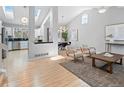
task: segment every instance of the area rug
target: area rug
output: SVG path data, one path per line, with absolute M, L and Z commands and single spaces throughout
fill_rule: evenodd
M 110 74 L 107 72 L 98 68 L 92 67 L 92 60 L 89 58 L 85 58 L 85 62 L 81 62 L 81 61 L 74 63 L 76 62 L 72 62 L 74 61 L 60 63 L 61 67 L 62 66 L 68 70 L 81 79 L 91 86 L 96 87 L 124 87 L 124 65 L 114 64 L 113 65 L 113 74 Z M 97 66 L 101 66 L 104 65 L 104 62 L 100 62 L 99 60 L 96 60 L 96 64 Z

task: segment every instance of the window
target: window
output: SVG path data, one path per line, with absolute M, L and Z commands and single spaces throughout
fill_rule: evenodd
M 82 24 L 87 24 L 88 22 L 88 14 L 83 14 L 82 17 Z
M 35 9 L 35 21 L 37 21 L 39 17 L 41 10 L 39 9 Z
M 3 9 L 5 15 L 7 19 L 13 19 L 14 18 L 13 7 L 14 6 L 4 6 Z

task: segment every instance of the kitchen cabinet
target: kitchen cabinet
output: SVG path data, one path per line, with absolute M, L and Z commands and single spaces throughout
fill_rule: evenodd
M 28 40 L 24 41 L 26 40 L 21 40 L 23 41 L 19 40 L 15 39 L 16 40 L 9 40 L 8 43 L 8 50 L 15 50 L 28 49 Z
M 28 41 L 20 41 L 20 49 L 27 49 L 28 47 Z
M 12 49 L 15 50 L 19 50 L 20 48 L 20 41 L 13 41 L 12 44 Z
M 5 28 L 7 32 L 8 37 L 9 36 L 13 36 L 13 34 L 12 27 L 5 27 Z
M 12 50 L 12 42 L 8 42 L 8 50 Z
M 8 50 L 15 50 L 28 49 L 28 38 L 11 38 L 13 37 L 10 38 L 9 36 L 8 41 Z

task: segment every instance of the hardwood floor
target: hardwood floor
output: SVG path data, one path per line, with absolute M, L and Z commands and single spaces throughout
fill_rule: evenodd
M 90 86 L 87 84 L 83 81 L 74 75 L 64 68 L 57 63 L 62 62 L 63 62 L 64 59 L 65 61 L 64 57 L 60 56 L 57 56 L 52 58 L 48 58 L 33 60 L 28 60 L 28 51 L 26 50 L 23 50 L 19 51 L 15 51 L 9 52 L 8 57 L 5 61 L 5 68 L 7 68 L 7 71 L 8 81 L 7 85 L 13 87 L 37 87 L 35 86 L 44 87 L 73 87 L 86 86 Z

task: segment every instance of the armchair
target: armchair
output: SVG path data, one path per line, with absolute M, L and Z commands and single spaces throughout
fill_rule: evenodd
M 89 57 L 93 54 L 96 54 L 96 49 L 94 47 L 90 47 L 88 48 L 81 48 L 82 53 L 83 55 L 83 59 L 85 57 Z
M 92 54 L 96 54 L 96 48 L 92 47 L 91 48 L 90 46 L 89 51 L 90 57 Z
M 81 51 L 81 49 L 77 49 L 69 47 L 66 47 L 66 54 L 69 58 L 70 57 L 74 59 L 73 61 L 75 62 L 79 59 L 77 58 L 82 58 L 82 61 L 84 61 L 83 55 Z

